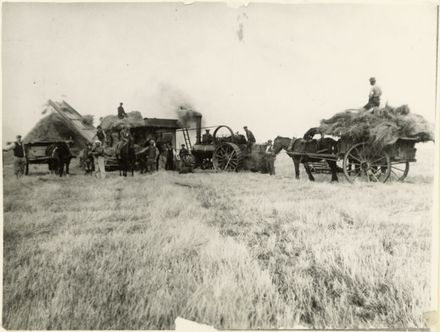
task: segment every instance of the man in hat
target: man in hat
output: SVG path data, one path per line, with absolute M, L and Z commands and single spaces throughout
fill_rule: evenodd
M 95 163 L 95 165 L 96 177 L 106 178 L 105 169 L 104 149 L 101 142 L 102 141 L 96 140 L 92 148 L 91 153 L 94 157 Z
M 205 134 L 202 135 L 202 144 L 211 144 L 213 140 L 213 136 L 210 134 L 210 130 L 208 129 L 207 128 Z
M 154 140 L 150 140 L 146 155 L 147 157 L 147 172 L 152 173 L 155 171 L 156 171 L 156 166 L 157 158 L 159 155 L 159 151 L 155 144 L 155 142 Z
M 181 148 L 179 154 L 180 160 L 182 160 L 183 162 L 184 157 L 188 155 L 189 155 L 189 151 L 186 149 L 185 144 L 181 144 Z
M 363 108 L 366 110 L 369 110 L 374 107 L 379 107 L 380 105 L 380 98 L 382 94 L 382 91 L 380 87 L 376 85 L 376 80 L 373 76 L 369 79 L 371 87 L 369 95 L 368 102 Z
M 273 149 L 272 140 L 268 140 L 267 146 L 265 152 L 266 166 L 268 170 L 270 175 L 275 175 L 275 169 L 274 164 L 276 156 L 274 151 Z
M 18 178 L 23 175 L 24 175 L 25 171 L 26 161 L 26 154 L 24 146 L 22 141 L 21 140 L 22 136 L 21 135 L 17 135 L 16 137 L 16 141 L 11 144 L 10 144 L 2 151 L 6 151 L 13 150 L 14 158 L 14 172 L 17 178 Z
M 245 126 L 242 128 L 245 130 L 247 141 L 247 148 L 249 152 L 252 150 L 252 146 L 256 141 L 256 140 L 253 134 L 248 128 L 249 127 Z
M 104 145 L 106 141 L 106 135 L 104 131 L 103 131 L 101 126 L 100 125 L 97 127 L 97 131 L 96 133 L 92 139 L 96 138 Z
M 120 140 L 117 144 L 115 150 L 117 158 L 120 159 L 120 152 L 124 145 L 128 144 L 130 142 L 131 138 L 131 133 L 129 127 L 125 125 L 123 125 L 121 131 L 120 129 L 119 137 L 120 135 Z
M 118 118 L 120 119 L 127 118 L 127 114 L 126 114 L 124 109 L 122 105 L 124 104 L 121 101 L 120 104 L 117 110 L 118 110 Z

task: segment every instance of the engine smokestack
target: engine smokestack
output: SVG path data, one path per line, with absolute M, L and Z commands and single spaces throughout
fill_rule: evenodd
M 195 121 L 196 129 L 196 144 L 201 144 L 201 127 L 202 115 L 200 114 L 194 114 L 193 117 Z

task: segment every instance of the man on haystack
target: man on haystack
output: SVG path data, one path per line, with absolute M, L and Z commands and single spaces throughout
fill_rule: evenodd
M 118 118 L 121 119 L 127 118 L 127 114 L 126 114 L 124 109 L 122 105 L 124 104 L 121 101 L 120 104 L 117 110 L 118 112 Z
M 373 76 L 369 79 L 371 87 L 369 95 L 368 103 L 363 107 L 365 110 L 369 110 L 374 107 L 379 107 L 380 105 L 380 98 L 382 94 L 382 91 L 380 87 L 376 85 L 376 80 Z
M 21 140 L 21 135 L 17 135 L 16 138 L 17 140 L 13 143 L 7 146 L 3 151 L 8 151 L 12 149 L 13 149 L 14 159 L 14 172 L 17 178 L 18 178 L 23 175 L 24 175 L 25 171 L 26 161 L 26 157 L 24 146 L 22 141 Z

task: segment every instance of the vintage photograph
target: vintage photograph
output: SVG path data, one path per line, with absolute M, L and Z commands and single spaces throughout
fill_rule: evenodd
M 359 329 L 428 330 L 432 325 L 432 313 L 437 307 L 438 167 L 438 145 L 436 141 L 439 8 L 433 1 L 372 3 L 250 3 L 246 5 L 202 2 L 190 3 L 33 3 L 2 3 L 2 87 L 3 251 L 2 328 L 9 330 L 173 330 L 182 322 L 207 325 L 215 329 Z

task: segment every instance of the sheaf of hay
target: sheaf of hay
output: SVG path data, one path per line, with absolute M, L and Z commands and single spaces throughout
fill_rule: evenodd
M 320 129 L 325 134 L 347 138 L 354 141 L 366 141 L 376 145 L 383 146 L 394 143 L 400 138 L 414 138 L 421 142 L 434 141 L 433 126 L 421 115 L 411 113 L 409 107 L 405 105 L 395 108 L 387 105 L 383 108 L 370 110 L 368 111 L 361 109 L 352 109 L 337 113 L 329 119 L 321 120 Z

